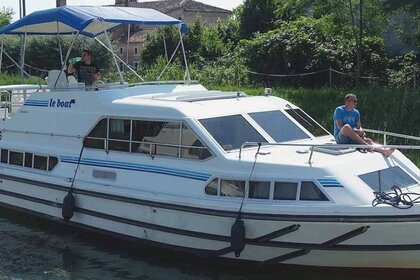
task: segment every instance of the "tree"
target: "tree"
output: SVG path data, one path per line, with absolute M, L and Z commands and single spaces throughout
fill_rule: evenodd
M 2 7 L 2 9 L 0 11 L 0 28 L 6 25 L 10 24 L 11 21 L 14 13 L 15 12 L 11 9 L 7 9 L 9 8 Z
M 239 22 L 239 31 L 242 38 L 251 38 L 255 32 L 259 32 L 263 33 L 275 27 L 276 15 L 275 17 L 276 4 L 274 0 L 245 0 L 244 4 L 239 8 L 235 11 Z

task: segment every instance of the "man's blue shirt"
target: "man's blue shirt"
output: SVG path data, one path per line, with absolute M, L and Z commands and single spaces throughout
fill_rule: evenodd
M 352 128 L 355 128 L 357 123 L 360 122 L 360 114 L 358 110 L 356 109 L 352 109 L 351 111 L 347 111 L 345 110 L 345 106 L 340 106 L 336 108 L 334 115 L 334 136 L 337 136 L 340 131 L 340 130 L 337 125 L 336 120 L 341 120 L 343 125 L 349 124 Z

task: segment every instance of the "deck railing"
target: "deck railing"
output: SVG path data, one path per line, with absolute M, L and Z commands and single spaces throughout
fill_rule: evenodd
M 323 144 L 289 143 L 280 143 L 258 142 L 244 142 L 241 146 L 239 150 L 239 161 L 242 155 L 242 150 L 246 147 L 278 146 L 297 147 L 306 147 L 309 149 L 301 152 L 304 153 L 309 153 L 309 157 L 308 164 L 311 164 L 312 162 L 313 153 L 316 148 L 322 149 L 343 150 L 349 151 L 348 149 L 354 149 L 350 151 L 352 151 L 358 149 L 372 149 L 373 147 L 378 148 L 391 148 L 395 149 L 416 150 L 420 150 L 420 145 L 388 145 L 384 144 L 382 145 L 378 144 L 374 145 L 367 145 L 345 144 L 337 144 L 333 143 L 329 144 Z M 369 129 L 364 129 L 364 131 L 378 133 L 383 134 L 389 136 L 393 136 L 402 138 L 407 139 L 416 140 L 420 141 L 420 137 L 406 135 L 388 132 L 371 130 Z M 386 142 L 386 137 L 384 137 L 384 138 Z

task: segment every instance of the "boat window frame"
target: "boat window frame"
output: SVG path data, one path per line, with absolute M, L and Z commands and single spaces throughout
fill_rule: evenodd
M 214 157 L 215 153 L 210 148 L 208 144 L 203 140 L 192 126 L 184 120 L 176 119 L 141 118 L 118 116 L 101 116 L 90 129 L 86 133 L 85 139 L 100 140 L 104 140 L 104 148 L 85 146 L 85 148 L 99 150 L 103 150 L 108 153 L 111 152 L 119 152 L 153 157 L 157 156 L 162 157 L 184 159 L 182 160 L 206 161 Z M 133 140 L 133 125 L 134 121 L 154 122 L 177 123 L 179 126 L 179 136 L 176 144 L 160 143 L 155 143 Z M 130 135 L 129 140 L 115 139 L 110 139 L 110 131 L 109 127 L 111 118 L 112 119 L 130 120 Z M 183 133 L 184 127 L 188 127 L 203 146 L 186 145 L 182 145 Z M 207 150 L 209 155 L 203 158 L 183 157 L 182 152 L 183 149 L 188 149 Z M 96 137 L 90 137 L 88 136 L 102 120 L 106 119 L 106 138 Z M 109 148 L 109 141 L 114 141 L 127 142 L 129 146 L 127 151 L 114 150 Z M 173 147 L 177 148 L 177 156 L 156 153 L 156 146 L 167 147 Z M 132 148 L 133 144 L 143 144 L 151 146 L 149 153 L 133 152 Z
M 40 171 L 52 172 L 56 167 L 59 164 L 60 160 L 58 156 L 51 155 L 44 153 L 37 153 L 15 149 L 6 148 L 2 148 L 1 147 L 0 152 L 1 154 L 3 150 L 7 150 L 7 162 L 4 162 L 0 161 L 0 164 L 16 167 L 18 168 L 21 167 L 25 169 L 31 169 L 35 170 Z M 22 165 L 19 165 L 11 163 L 10 158 L 11 153 L 21 153 L 22 155 Z M 35 166 L 35 158 L 36 156 L 41 157 L 46 157 L 46 167 L 45 169 L 37 168 Z M 27 156 L 27 155 L 31 155 L 31 166 L 27 166 L 26 162 Z M 50 166 L 51 157 L 55 159 L 55 164 L 52 166 Z

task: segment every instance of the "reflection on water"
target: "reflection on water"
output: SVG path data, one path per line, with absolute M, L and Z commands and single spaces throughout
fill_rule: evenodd
M 383 279 L 379 278 L 345 275 L 341 272 L 318 271 L 304 270 L 294 267 L 281 266 L 271 267 L 260 267 L 256 264 L 241 264 L 219 260 L 202 259 L 148 247 L 142 247 L 135 244 L 101 236 L 14 212 L 0 208 L 0 280 L 35 279 L 149 279 L 153 280 L 162 279 L 235 280 L 264 279 L 349 280 Z

